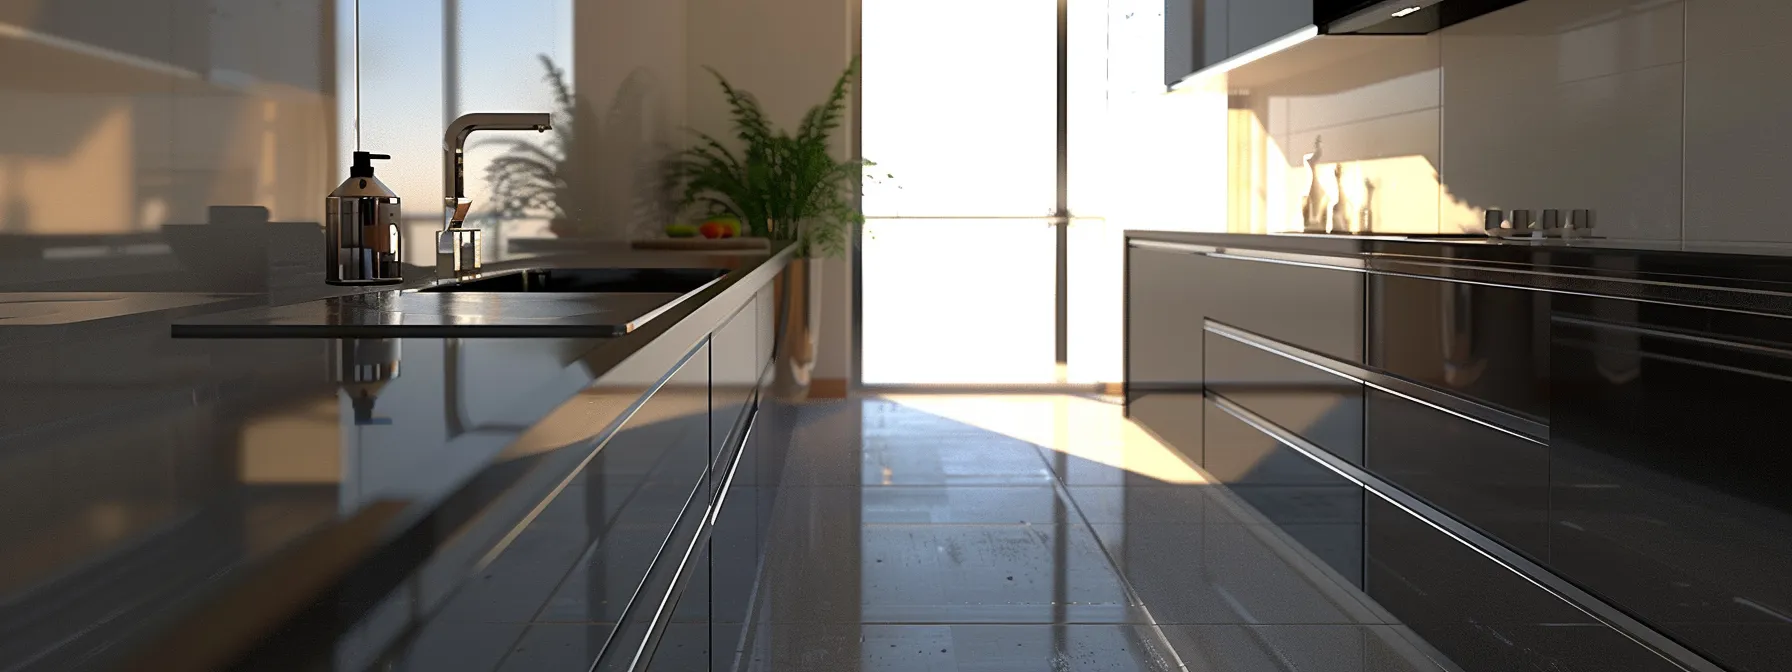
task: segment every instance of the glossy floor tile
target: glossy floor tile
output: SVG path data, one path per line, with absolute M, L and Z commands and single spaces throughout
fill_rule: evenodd
M 1255 527 L 1235 525 L 1095 525 L 1095 529 L 1150 612 L 1152 621 L 1164 624 L 1347 624 L 1376 622 L 1371 614 L 1341 600 L 1342 594 L 1325 582 L 1325 577 L 1294 558 L 1278 554 Z
M 1248 496 L 1211 484 L 1204 473 L 1121 418 L 1119 407 L 1100 399 L 1060 396 L 870 398 L 806 405 L 797 413 L 794 440 L 774 498 L 755 498 L 766 546 L 757 570 L 715 564 L 740 560 L 715 536 L 693 566 L 708 569 L 687 584 L 647 670 L 957 672 L 1287 672 L 1415 672 L 1440 669 L 1435 652 L 1362 596 L 1361 504 L 1324 489 L 1287 488 Z M 664 531 L 651 515 L 665 506 L 638 506 L 655 494 L 644 486 L 621 503 L 594 496 L 572 503 L 585 514 L 550 512 L 492 568 L 504 570 L 466 586 L 401 663 L 402 669 L 589 670 L 606 645 Z
M 1349 582 L 1312 551 L 1290 552 L 1291 539 L 1261 516 L 1241 515 L 1237 497 L 1220 492 L 1199 469 L 1125 420 L 1109 400 L 1068 396 L 896 396 L 804 406 L 770 529 L 758 601 L 737 669 L 850 671 L 1211 670 L 1424 670 L 1427 659 L 1351 593 Z M 1350 516 L 1336 514 L 1333 493 L 1284 493 L 1287 518 L 1348 539 Z
M 541 670 L 584 670 L 596 659 L 614 628 L 613 624 L 555 623 L 536 623 L 530 625 L 496 669 L 500 672 L 531 672 Z
M 1398 629 L 1391 627 L 1344 625 L 1177 625 L 1162 628 L 1170 645 L 1181 656 L 1187 669 L 1220 672 L 1285 672 L 1289 670 L 1322 670 L 1326 672 L 1415 672 L 1444 670 L 1436 661 L 1426 657 Z
M 406 672 L 451 669 L 492 670 L 503 661 L 506 653 L 524 634 L 525 626 L 520 624 L 434 622 L 424 627 L 407 647 L 396 663 L 387 668 Z
M 763 636 L 764 643 L 747 661 L 744 669 L 756 672 L 1005 672 L 1018 670 L 1113 672 L 1173 672 L 1183 669 L 1168 652 L 1150 642 L 1155 638 L 1140 627 L 1099 625 L 1041 626 L 989 625 L 920 625 L 788 624 L 779 626 Z
M 1203 522 L 1207 505 L 1207 486 L 1194 485 L 1081 486 L 1072 484 L 1066 490 L 1087 523 L 1096 524 L 1117 524 L 1129 522 L 1144 524 L 1199 524 Z

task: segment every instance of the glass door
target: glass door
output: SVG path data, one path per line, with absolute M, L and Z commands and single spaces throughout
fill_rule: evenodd
M 1061 176 L 1060 23 L 1059 0 L 1021 0 L 993 3 L 952 0 L 865 0 L 863 14 L 862 151 L 878 165 L 868 169 L 860 257 L 860 382 L 867 386 L 1030 385 L 1064 383 L 1060 294 L 1064 224 Z

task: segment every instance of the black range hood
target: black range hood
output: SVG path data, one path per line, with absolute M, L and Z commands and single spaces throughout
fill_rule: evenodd
M 1364 56 L 1392 45 L 1519 4 L 1523 0 L 1165 0 L 1165 81 L 1170 91 L 1203 90 L 1219 82 L 1218 75 L 1227 75 L 1223 87 L 1233 91 L 1246 90 L 1286 78 L 1300 69 Z
M 1322 35 L 1415 35 L 1425 34 L 1517 4 L 1522 0 L 1313 0 L 1315 21 Z

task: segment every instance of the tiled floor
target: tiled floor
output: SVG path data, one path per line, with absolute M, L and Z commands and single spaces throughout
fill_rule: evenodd
M 1397 672 L 1440 669 L 1337 578 L 1289 549 L 1284 537 L 1252 520 L 1197 470 L 1121 417 L 1119 407 L 1109 400 L 1066 396 L 906 396 L 817 404 L 803 408 L 770 534 L 769 549 L 744 668 L 766 672 L 939 671 L 1260 671 Z
M 750 570 L 719 572 L 706 555 L 695 566 L 712 568 L 688 586 L 651 661 L 650 670 L 752 672 L 1408 672 L 1443 669 L 1338 574 L 1340 563 L 1319 561 L 1333 526 L 1344 530 L 1339 556 L 1360 557 L 1360 527 L 1346 528 L 1327 514 L 1341 508 L 1322 491 L 1256 500 L 1302 530 L 1270 526 L 1180 457 L 1125 420 L 1112 400 L 1069 396 L 900 396 L 804 405 L 765 534 L 767 550 L 756 587 Z M 622 480 L 629 488 L 597 488 L 606 481 L 581 480 L 537 519 L 488 570 L 460 590 L 401 651 L 395 670 L 585 670 L 605 646 L 689 486 L 650 477 Z M 708 621 L 712 597 L 752 615 L 747 628 Z M 364 658 L 345 649 L 345 669 Z

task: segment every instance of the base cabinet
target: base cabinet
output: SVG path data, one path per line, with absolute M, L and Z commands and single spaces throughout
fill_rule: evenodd
M 1784 486 L 1792 454 L 1782 449 L 1786 399 L 1792 399 L 1792 309 L 1785 261 L 1599 249 L 1531 252 L 1504 246 L 1429 244 L 1166 233 L 1128 235 L 1127 400 L 1130 416 L 1206 471 L 1228 497 L 1379 605 L 1464 670 L 1778 670 L 1792 654 L 1792 490 Z
M 1372 368 L 1431 388 L 1546 424 L 1549 416 L 1550 332 L 1549 313 L 1553 298 L 1548 293 L 1459 282 L 1397 276 L 1371 275 L 1368 282 L 1369 300 L 1372 309 L 1368 328 L 1371 338 L 1365 362 Z
M 1403 658 L 1415 669 L 1430 669 L 1427 658 L 1449 661 L 1445 668 L 1476 672 L 1508 672 L 1514 670 L 1665 672 L 1680 669 L 1640 644 L 1427 521 L 1350 480 L 1253 423 L 1265 423 L 1261 416 L 1247 419 L 1235 405 L 1214 398 L 1205 406 L 1209 470 L 1226 488 L 1209 507 L 1226 498 L 1242 503 L 1247 522 L 1273 525 L 1306 556 L 1314 558 L 1369 599 L 1400 627 L 1367 629 L 1368 634 L 1381 640 L 1376 647 Z M 1383 491 L 1394 491 L 1390 483 L 1373 483 Z
M 1366 594 L 1425 642 L 1466 672 L 1507 672 L 1515 670 L 1670 672 L 1681 669 L 1658 655 L 1445 534 L 1424 521 L 1377 497 L 1366 498 Z
M 1370 471 L 1507 544 L 1541 560 L 1549 557 L 1547 510 L 1549 503 L 1550 460 L 1548 447 L 1388 392 L 1372 389 L 1366 395 L 1365 439 L 1367 447 L 1366 466 Z
M 1201 398 L 1203 383 L 1201 344 L 1206 289 L 1189 279 L 1212 277 L 1211 259 L 1185 251 L 1147 248 L 1128 249 L 1126 357 L 1128 414 L 1197 464 L 1201 462 L 1202 427 Z
M 1785 449 L 1785 400 L 1792 399 L 1792 319 L 1604 299 L 1581 298 L 1565 302 L 1554 324 L 1549 546 L 1551 565 L 1564 575 L 1618 604 L 1731 670 L 1782 670 L 1792 655 L 1792 495 L 1783 480 L 1792 463 Z
M 1249 506 L 1262 521 L 1275 524 L 1352 585 L 1361 586 L 1363 571 L 1363 489 L 1295 450 L 1247 424 L 1212 400 L 1206 404 L 1207 441 L 1210 456 L 1209 471 L 1235 496 Z
M 1279 352 L 1272 352 L 1261 337 L 1211 324 L 1204 347 L 1207 374 L 1206 389 L 1230 400 L 1350 462 L 1361 465 L 1364 451 L 1364 384 Z M 1287 353 L 1295 349 L 1277 345 Z
M 651 672 L 683 672 L 710 669 L 728 669 L 710 667 L 712 642 L 711 635 L 714 620 L 713 585 L 708 570 L 713 563 L 714 538 L 701 545 L 686 570 L 692 573 L 672 609 L 669 619 L 659 636 L 645 669 Z

